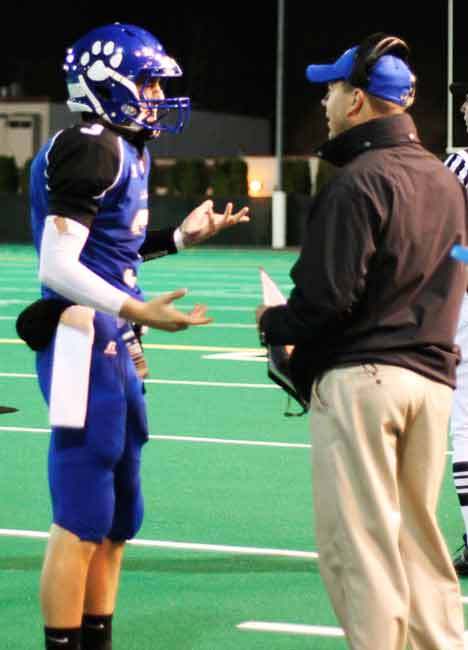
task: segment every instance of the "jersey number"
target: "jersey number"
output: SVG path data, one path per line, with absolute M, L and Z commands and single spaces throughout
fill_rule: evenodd
M 131 231 L 134 235 L 142 235 L 145 231 L 148 224 L 149 217 L 149 213 L 148 209 L 139 209 L 136 213 L 133 219 L 130 227 Z
M 94 124 L 89 127 L 82 127 L 80 130 L 81 133 L 90 135 L 97 136 L 101 135 L 105 127 L 99 124 Z

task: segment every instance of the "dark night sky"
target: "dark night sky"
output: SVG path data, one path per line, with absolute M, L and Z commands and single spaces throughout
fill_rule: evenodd
M 0 86 L 19 80 L 28 95 L 47 96 L 59 101 L 65 98 L 65 89 L 61 68 L 65 48 L 91 28 L 115 21 L 134 23 L 146 28 L 160 38 L 168 52 L 180 62 L 185 73 L 178 91 L 191 97 L 195 108 L 261 116 L 274 120 L 275 108 L 276 42 L 276 0 L 224 3 L 211 1 L 147 3 L 145 8 L 116 10 L 115 3 L 77 1 L 56 6 L 46 3 L 28 3 L 17 0 L 9 9 L 9 20 L 4 25 L 0 42 Z M 330 61 L 369 34 L 380 30 L 406 38 L 412 49 L 412 63 L 418 78 L 418 97 L 412 111 L 424 142 L 433 150 L 443 150 L 446 137 L 446 98 L 447 0 L 374 2 L 312 2 L 305 0 L 286 0 L 285 45 L 285 149 L 290 154 L 308 153 L 326 137 L 323 114 L 318 102 L 324 91 L 305 82 L 304 71 L 307 64 Z M 464 0 L 455 0 L 455 77 L 468 79 L 468 43 L 463 39 L 462 26 L 468 24 L 468 3 Z M 457 118 L 457 140 L 463 137 L 463 122 Z

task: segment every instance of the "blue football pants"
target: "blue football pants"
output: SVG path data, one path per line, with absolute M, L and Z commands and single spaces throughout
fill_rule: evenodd
M 52 427 L 48 461 L 48 470 L 54 523 L 77 535 L 80 539 L 99 543 L 105 538 L 120 541 L 132 538 L 139 530 L 143 517 L 143 500 L 140 481 L 140 466 L 141 448 L 148 438 L 148 432 L 143 383 L 137 374 L 122 337 L 129 325 L 118 326 L 117 318 L 96 312 L 94 320 L 95 336 L 92 352 L 87 414 L 84 429 Z M 41 389 L 47 404 L 49 400 L 54 354 L 54 339 L 49 346 L 37 354 L 37 370 Z

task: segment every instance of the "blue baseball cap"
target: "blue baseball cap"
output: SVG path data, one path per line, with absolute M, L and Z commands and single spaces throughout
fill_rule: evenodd
M 388 53 L 377 59 L 371 70 L 369 83 L 365 89 L 368 93 L 402 106 L 407 106 L 409 97 L 413 96 L 415 77 L 408 66 L 402 59 Z M 327 83 L 342 80 L 350 81 L 355 63 L 358 45 L 347 50 L 332 64 L 319 65 L 311 64 L 306 69 L 306 76 L 310 83 Z

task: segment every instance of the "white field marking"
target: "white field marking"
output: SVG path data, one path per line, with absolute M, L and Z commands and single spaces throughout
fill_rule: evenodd
M 249 353 L 261 353 L 262 348 L 223 347 L 219 346 L 207 346 L 185 345 L 159 344 L 143 342 L 143 346 L 145 350 L 151 350 L 155 349 L 160 350 L 186 351 L 205 352 L 222 352 Z M 0 338 L 0 344 L 26 345 L 21 339 L 5 338 Z
M 158 277 L 157 284 L 153 282 L 149 283 L 142 279 L 138 283 L 145 293 L 162 293 L 166 291 L 170 291 L 175 283 L 182 286 L 187 286 L 190 294 L 196 294 L 200 291 L 213 291 L 234 293 L 245 292 L 258 294 L 259 290 L 258 282 L 249 283 L 241 281 L 228 282 L 224 280 L 208 281 L 200 280 L 194 281 L 189 279 L 179 278 L 173 281 L 169 281 L 162 277 Z M 26 287 L 39 287 L 39 283 L 36 278 L 27 276 L 21 277 L 15 271 L 14 278 L 14 283 L 22 283 L 22 291 Z M 0 279 L 0 290 L 11 290 L 12 277 L 4 277 Z M 283 284 L 280 288 L 286 292 L 291 289 L 293 285 L 287 284 Z
M 215 322 L 208 324 L 209 329 L 210 328 L 219 328 L 242 329 L 255 329 L 258 327 L 254 324 L 250 324 L 230 323 L 219 323 Z M 209 312 L 209 307 L 208 310 Z
M 263 348 L 253 348 L 231 347 L 212 346 L 182 345 L 163 344 L 143 343 L 143 348 L 148 349 L 175 350 L 190 351 L 230 353 L 241 353 L 250 354 L 259 353 L 263 351 Z
M 33 293 L 38 294 L 39 290 L 39 286 L 38 286 L 34 288 L 28 287 L 1 287 L 0 289 L 0 293 L 5 292 L 11 293 L 12 292 L 19 294 L 28 293 Z
M 270 389 L 280 389 L 279 386 L 272 384 L 255 384 L 236 382 L 223 382 L 176 380 L 165 380 L 147 379 L 144 384 L 157 384 L 203 386 L 234 388 L 247 388 Z
M 255 308 L 251 306 L 240 306 L 218 305 L 215 306 L 210 304 L 209 307 L 209 311 L 220 311 L 249 312 L 253 312 Z M 184 307 L 188 309 L 193 309 L 196 305 L 185 305 L 184 303 Z
M 28 379 L 33 378 L 37 378 L 37 375 L 33 373 L 0 373 L 0 377 L 9 378 L 23 378 Z
M 223 265 L 216 269 L 216 277 L 223 278 L 247 280 L 255 279 L 255 281 L 258 281 L 259 266 L 253 268 L 237 267 L 231 272 Z M 180 268 L 178 260 L 178 270 L 174 271 L 175 270 L 164 269 L 157 272 L 158 277 L 181 277 L 185 272 L 190 277 L 192 271 L 202 271 L 206 268 L 191 269 L 181 266 Z M 275 274 L 283 276 L 284 280 L 289 282 L 288 271 L 289 266 L 285 266 L 285 269 L 275 270 Z M 141 277 L 152 277 L 153 273 L 152 270 L 147 267 L 143 266 L 140 271 Z
M 253 313 L 255 307 L 249 306 L 240 306 L 218 305 L 211 305 L 210 303 L 209 308 L 210 311 L 221 311 L 244 312 L 249 312 Z M 7 299 L 3 300 L 0 299 L 0 307 L 4 306 L 15 305 L 23 305 L 28 304 L 32 301 L 26 300 L 18 300 L 14 299 L 10 300 Z M 193 309 L 195 306 L 195 304 L 184 304 L 184 308 L 189 309 Z
M 264 548 L 256 547 L 209 544 L 141 539 L 134 539 L 127 542 L 128 544 L 136 546 L 162 548 L 166 548 L 199 552 L 210 552 L 249 555 L 284 557 L 292 557 L 304 559 L 318 559 L 318 553 L 314 552 L 300 551 L 285 549 Z M 42 539 L 47 539 L 50 533 L 43 531 L 39 531 L 16 529 L 0 529 L 0 536 L 17 538 Z
M 206 291 L 195 291 L 190 289 L 188 294 L 192 297 L 195 296 L 199 296 L 203 298 L 225 298 L 230 300 L 235 299 L 250 299 L 258 304 L 261 302 L 260 291 L 244 292 L 226 291 L 222 290 Z M 157 297 L 164 293 L 160 291 L 159 292 L 145 291 L 145 295 L 152 298 Z M 29 289 L 15 291 L 15 293 L 21 293 L 21 291 L 29 291 Z M 0 293 L 5 290 L 0 288 Z M 184 307 L 183 303 L 180 304 Z M 30 291 L 36 291 L 35 289 Z
M 235 445 L 258 446 L 273 447 L 310 449 L 312 445 L 304 443 L 291 443 L 279 442 L 259 441 L 236 439 L 232 439 L 212 438 L 192 436 L 183 436 L 177 435 L 173 436 L 167 435 L 150 435 L 149 439 L 160 440 L 183 441 L 191 442 Z
M 292 634 L 299 635 L 333 637 L 345 637 L 343 629 L 337 627 L 282 623 L 261 621 L 246 621 L 235 626 L 241 630 L 257 631 Z
M 183 385 L 192 386 L 226 387 L 227 388 L 247 388 L 270 389 L 279 389 L 279 386 L 272 384 L 257 384 L 234 382 L 195 381 L 183 380 L 148 379 L 146 379 L 145 384 Z M 32 373 L 0 373 L 0 378 L 23 378 L 28 379 L 37 377 L 37 375 Z
M 260 621 L 247 621 L 236 626 L 239 630 L 259 631 L 297 635 L 332 637 L 345 637 L 343 629 L 336 627 L 309 625 L 291 624 Z M 465 647 L 467 647 L 468 639 L 468 631 L 465 631 L 464 636 Z
M 247 273 L 251 276 L 258 276 L 259 271 L 259 267 L 267 265 L 272 274 L 278 275 L 282 274 L 287 276 L 290 268 L 294 260 L 290 264 L 290 260 L 285 260 L 283 264 L 274 265 L 270 261 L 266 262 L 259 262 L 251 265 L 239 263 L 231 264 L 223 262 L 221 265 L 212 265 L 206 264 L 202 261 L 197 265 L 183 264 L 178 259 L 177 264 L 177 272 L 181 273 L 194 273 L 205 272 L 209 273 L 213 272 L 217 274 L 219 272 L 229 273 L 231 271 L 234 273 L 242 272 Z M 156 273 L 175 273 L 168 268 L 159 270 Z M 147 266 L 144 273 L 152 273 Z
M 262 352 L 250 353 L 243 352 L 227 353 L 212 354 L 206 355 L 202 355 L 202 359 L 219 360 L 246 361 L 267 363 L 267 357 L 265 351 Z
M 50 434 L 50 428 L 27 427 L 3 426 L 0 427 L 0 431 L 9 431 L 20 432 L 33 433 Z
M 169 279 L 169 275 L 159 274 L 156 281 L 156 277 L 141 277 L 140 283 L 149 290 L 160 290 L 161 286 L 169 282 L 171 283 L 183 281 L 191 288 L 211 288 L 209 287 L 221 288 L 225 287 L 232 288 L 244 288 L 248 290 L 258 287 L 259 282 L 257 278 L 241 277 L 237 277 L 227 274 L 223 278 L 216 274 L 216 279 L 210 279 L 209 276 L 205 277 L 190 278 L 190 276 L 183 276 L 180 274 L 175 274 L 175 280 Z M 9 278 L 4 278 L 5 283 Z
M 174 441 L 214 444 L 243 445 L 250 446 L 278 447 L 281 448 L 293 448 L 310 449 L 311 445 L 307 443 L 293 443 L 235 439 L 212 438 L 206 437 L 175 435 L 150 435 L 149 439 L 153 440 Z M 50 434 L 50 428 L 25 427 L 5 426 L 0 426 L 0 431 L 8 432 L 9 431 L 31 433 Z
M 306 443 L 293 443 L 279 442 L 261 441 L 237 439 L 210 438 L 206 437 L 173 435 L 150 435 L 148 439 L 157 440 L 183 441 L 199 443 L 226 444 L 238 445 L 276 447 L 283 448 L 297 448 L 310 449 L 312 444 Z M 33 433 L 49 434 L 51 429 L 45 428 L 24 427 L 6 426 L 0 426 L 0 431 L 11 431 Z M 461 600 L 468 605 L 468 596 Z M 450 451 L 445 454 L 453 454 Z
M 239 329 L 256 329 L 256 325 L 252 324 L 227 323 L 222 323 L 214 322 L 216 323 L 211 323 L 206 326 L 212 328 L 218 328 Z M 9 321 L 15 321 L 17 318 L 17 316 L 0 316 L 0 320 Z
M 7 300 L 0 300 L 0 306 L 16 305 L 16 304 L 20 305 L 27 304 L 31 301 L 23 300 L 18 300 L 14 299 L 10 300 L 6 299 Z

